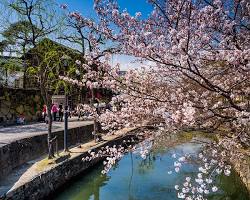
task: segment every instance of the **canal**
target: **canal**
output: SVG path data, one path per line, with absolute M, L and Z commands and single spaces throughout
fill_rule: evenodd
M 175 185 L 182 185 L 186 176 L 193 178 L 197 175 L 199 165 L 196 163 L 187 163 L 183 165 L 180 171 L 176 174 L 173 164 L 177 159 L 172 156 L 176 155 L 180 156 L 188 154 L 198 154 L 202 148 L 201 144 L 189 141 L 166 148 L 160 147 L 153 148 L 149 155 L 144 159 L 136 152 L 126 154 L 106 175 L 102 175 L 101 173 L 103 166 L 102 164 L 96 166 L 67 185 L 55 195 L 54 200 L 176 200 L 178 199 Z M 212 200 L 249 200 L 248 192 L 241 182 L 237 174 L 233 170 L 230 176 L 221 175 L 216 177 L 216 186 L 218 187 L 218 191 L 207 194 L 205 199 Z

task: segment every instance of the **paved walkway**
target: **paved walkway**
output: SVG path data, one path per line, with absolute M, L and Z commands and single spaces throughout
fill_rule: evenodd
M 36 177 L 45 172 L 58 165 L 52 159 L 50 164 L 48 164 L 48 159 L 44 156 L 43 156 L 39 158 L 28 162 L 17 168 L 3 180 L 0 180 L 0 197 L 6 193 L 8 191 L 14 190 L 35 178 Z M 136 129 L 137 128 L 124 128 L 124 129 L 117 131 L 112 135 L 103 136 L 104 140 L 97 143 L 93 140 L 83 144 L 81 144 L 81 148 L 77 147 L 73 147 L 69 149 L 70 158 L 67 159 L 72 159 L 81 154 L 88 151 L 89 150 L 101 146 L 110 141 L 118 138 L 125 135 L 129 132 Z M 92 123 L 90 122 L 85 122 L 88 123 Z M 82 120 L 81 123 L 83 122 Z
M 48 125 L 45 123 L 32 123 L 34 124 L 26 125 L 20 125 L 1 128 L 0 129 L 0 148 L 5 145 L 18 140 L 38 135 L 46 134 L 47 133 Z M 69 119 L 68 127 L 69 129 L 83 126 L 88 125 L 94 123 L 91 121 L 79 121 L 74 117 Z M 58 131 L 60 131 L 64 129 L 64 122 L 53 122 L 52 126 L 52 130 L 53 132 Z

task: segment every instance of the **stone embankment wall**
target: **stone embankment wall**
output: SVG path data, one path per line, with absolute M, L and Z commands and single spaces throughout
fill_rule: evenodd
M 101 158 L 95 159 L 89 162 L 87 161 L 82 161 L 82 158 L 88 156 L 87 149 L 86 151 L 76 156 L 62 162 L 47 171 L 44 172 L 25 184 L 7 193 L 1 200 L 33 200 L 46 199 L 50 199 L 48 196 L 54 192 L 74 177 L 78 175 L 92 166 L 100 162 Z M 118 138 L 117 139 L 108 141 L 97 147 L 91 150 L 96 151 L 101 150 L 101 147 L 105 147 L 107 145 L 111 146 L 115 145 L 123 144 L 123 140 L 126 139 L 131 138 L 131 135 L 126 135 L 126 136 Z
M 230 156 L 229 160 L 234 169 L 240 177 L 241 180 L 246 187 L 250 196 L 250 152 L 249 150 L 241 149 L 236 149 L 232 148 L 230 153 L 231 157 Z M 221 138 L 217 136 L 216 139 L 219 141 L 217 142 L 221 142 Z
M 26 121 L 37 121 L 39 117 L 41 114 L 43 103 L 43 101 L 39 90 L 20 89 L 4 88 L 0 88 L 0 125 L 4 125 L 15 124 L 18 117 L 23 116 L 24 116 Z
M 30 138 L 26 138 L 6 145 L 0 148 L 0 179 L 4 177 L 10 173 L 13 169 L 29 161 L 40 157 L 43 155 L 47 154 L 47 148 L 48 150 L 47 141 L 47 134 L 44 134 L 36 136 Z M 74 145 L 80 143 L 84 143 L 89 141 L 93 139 L 93 134 L 92 136 L 93 129 L 93 125 L 91 124 L 85 126 L 73 128 L 68 130 L 68 145 Z M 64 134 L 63 130 L 61 131 L 54 132 L 54 134 L 58 139 L 58 150 L 63 149 L 63 144 Z
M 250 152 L 249 150 L 241 149 L 235 149 L 233 148 L 229 151 L 231 151 L 231 156 L 229 159 L 230 162 L 234 169 L 240 177 L 241 180 L 246 187 L 250 196 Z M 217 136 L 216 139 L 220 142 L 221 142 L 221 138 Z
M 231 158 L 231 162 L 234 167 L 234 168 L 239 175 L 242 181 L 248 189 L 250 195 L 250 152 L 248 152 L 244 151 L 241 157 L 233 157 Z

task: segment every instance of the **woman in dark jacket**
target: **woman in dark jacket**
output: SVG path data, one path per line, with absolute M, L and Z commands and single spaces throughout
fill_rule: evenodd
M 63 105 L 61 103 L 59 106 L 59 121 L 61 121 L 62 123 L 63 119 Z

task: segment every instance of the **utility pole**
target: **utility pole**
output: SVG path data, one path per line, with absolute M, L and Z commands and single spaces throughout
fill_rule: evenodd
M 67 152 L 68 150 L 67 138 L 68 132 L 68 96 L 66 93 L 65 97 L 65 101 L 64 114 L 64 151 Z
M 96 118 L 94 115 L 94 130 L 93 133 L 95 142 L 97 139 L 97 125 Z M 95 96 L 94 95 L 94 90 L 95 89 L 91 88 L 91 105 L 94 109 L 95 108 L 94 103 Z

